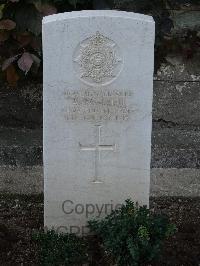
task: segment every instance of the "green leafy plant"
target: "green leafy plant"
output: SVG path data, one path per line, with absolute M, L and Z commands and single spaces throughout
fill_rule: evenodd
M 54 265 L 55 266 L 62 266 L 60 265 L 66 266 L 81 265 L 88 262 L 88 250 L 87 245 L 83 239 L 78 237 L 73 234 L 57 234 L 55 231 L 51 230 L 46 232 L 41 232 L 33 235 L 33 240 L 37 242 L 39 250 L 39 260 L 41 265 L 46 266 Z
M 150 262 L 156 259 L 158 259 L 165 239 L 172 235 L 176 230 L 174 225 L 170 224 L 167 218 L 163 216 L 154 214 L 145 206 L 141 206 L 135 205 L 131 200 L 127 200 L 121 208 L 114 211 L 103 220 L 97 220 L 89 221 L 89 226 L 92 231 L 99 236 L 102 241 L 103 246 L 106 253 L 112 256 L 114 263 L 120 266 L 135 266 Z

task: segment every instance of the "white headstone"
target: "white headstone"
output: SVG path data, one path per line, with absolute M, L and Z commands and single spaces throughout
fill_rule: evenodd
M 83 233 L 88 219 L 103 217 L 125 200 L 129 198 L 139 203 L 148 205 L 149 200 L 151 142 L 153 70 L 154 54 L 154 20 L 149 16 L 127 12 L 113 11 L 83 11 L 66 13 L 45 17 L 43 21 L 44 80 L 44 150 L 45 208 L 45 225 L 49 228 L 53 227 L 65 232 Z

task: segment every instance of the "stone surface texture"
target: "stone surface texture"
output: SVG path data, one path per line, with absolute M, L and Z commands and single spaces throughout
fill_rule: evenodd
M 28 83 L 22 84 L 19 83 L 17 88 L 10 88 L 6 83 L 0 84 L 0 115 L 1 127 L 17 127 L 21 128 L 25 127 L 30 129 L 41 128 L 42 126 L 42 84 L 38 83 L 26 82 Z
M 173 55 L 168 55 L 155 74 L 154 83 L 153 120 L 152 145 L 152 154 L 151 165 L 152 169 L 151 180 L 151 194 L 164 196 L 172 194 L 176 196 L 182 195 L 183 196 L 195 196 L 197 192 L 196 188 L 200 182 L 200 155 L 199 140 L 200 124 L 199 115 L 200 111 L 199 102 L 200 63 L 199 56 L 195 55 L 193 58 L 186 59 L 181 51 Z M 3 83 L 0 84 L 0 119 L 1 123 L 0 140 L 0 177 L 1 183 L 0 188 L 0 192 L 21 193 L 38 193 L 43 191 L 42 182 L 43 178 L 42 167 L 42 83 L 36 82 L 31 82 L 19 83 L 17 88 L 9 88 L 7 84 Z M 191 31 L 198 25 L 198 21 L 191 20 L 188 16 L 193 17 L 194 10 L 199 13 L 200 8 L 189 1 L 183 5 L 178 0 L 177 3 L 176 9 L 183 9 L 184 15 L 176 11 L 178 10 L 169 10 L 173 16 L 174 20 L 178 15 L 184 23 L 181 23 L 184 27 L 178 29 L 177 35 L 181 36 L 185 36 L 185 26 L 190 26 Z M 125 4 L 122 8 L 130 11 L 135 9 L 129 5 Z M 195 171 L 197 178 L 190 180 Z M 24 182 L 24 176 L 26 176 L 26 182 Z M 161 172 L 163 174 L 161 179 L 160 177 Z M 118 6 L 119 10 L 123 6 Z M 155 190 L 155 186 L 160 189 Z M 132 2 L 133 7 L 136 4 Z M 180 96 L 182 101 L 178 100 Z M 200 196 L 200 190 L 197 195 Z M 41 183 L 41 187 L 37 186 Z M 39 169 L 36 173 L 36 168 Z M 167 101 L 165 104 L 165 97 Z
M 82 206 L 93 205 L 100 207 L 106 204 L 110 204 L 114 207 L 130 197 L 141 204 L 149 204 L 150 163 L 151 153 L 152 101 L 153 94 L 154 28 L 154 22 L 151 17 L 132 13 L 113 11 L 84 11 L 60 14 L 47 17 L 43 20 L 44 81 L 44 162 L 45 202 L 45 223 L 48 227 L 57 226 L 79 227 L 86 225 L 87 216 L 85 211 L 77 210 L 70 214 L 63 211 L 63 204 L 66 200 Z M 106 215 L 106 209 L 100 216 Z M 94 217 L 98 215 L 95 208 Z
M 199 146 L 200 138 L 198 130 L 186 130 L 182 128 L 168 128 L 164 127 L 160 128 L 160 122 L 159 125 L 154 125 L 152 135 L 151 166 L 151 195 L 156 196 L 165 196 L 169 195 L 180 196 L 200 196 L 200 169 L 200 153 Z M 42 154 L 42 134 L 41 129 L 29 130 L 31 129 L 0 128 L 0 152 L 1 156 L 0 165 L 0 193 L 7 193 L 34 194 L 43 192 L 43 177 Z

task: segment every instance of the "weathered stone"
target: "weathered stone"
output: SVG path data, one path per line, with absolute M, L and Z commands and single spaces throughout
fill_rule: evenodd
M 194 197 L 199 197 L 200 195 L 200 170 L 198 169 L 190 169 L 186 168 L 182 169 L 172 169 L 174 168 L 169 169 L 157 168 L 159 169 L 154 168 L 151 172 L 151 196 L 159 197 L 164 196 L 170 197 L 171 196 Z
M 167 8 L 171 9 L 169 10 L 174 10 L 176 11 L 177 9 L 182 10 L 180 9 L 185 10 L 195 10 L 199 11 L 200 9 L 200 3 L 198 3 L 198 0 L 194 1 L 195 0 L 168 0 L 167 3 Z
M 198 162 L 197 152 L 195 150 L 185 149 L 170 149 L 162 147 L 158 147 L 160 148 L 152 148 L 152 165 L 151 163 L 152 168 L 156 168 L 160 167 L 165 168 L 197 168 Z
M 13 166 L 27 166 L 42 165 L 42 129 L 36 130 L 20 129 L 4 128 L 0 128 L 0 166 L 8 165 Z
M 163 128 L 159 129 L 154 129 L 152 135 L 151 167 L 154 168 L 199 168 L 200 132 L 200 131 L 187 130 L 175 128 Z
M 193 131 L 189 126 L 187 130 L 183 128 L 177 128 L 172 125 L 172 128 L 167 128 L 168 123 L 164 123 L 163 128 L 160 128 L 161 121 L 154 126 L 152 134 L 151 167 L 165 168 L 169 168 L 173 167 L 178 168 L 182 168 L 186 167 L 191 168 L 199 168 L 200 154 L 199 155 L 200 145 L 200 132 L 195 128 Z M 13 129 L 7 128 L 0 128 L 0 166 L 8 166 L 29 167 L 42 165 L 42 130 Z
M 186 29 L 186 30 L 195 31 L 193 30 L 199 31 L 200 29 L 200 11 L 198 10 L 180 11 L 175 10 L 171 11 L 171 17 L 173 21 L 173 31 L 175 32 L 179 32 Z
M 35 147 L 27 146 L 22 147 L 13 146 L 9 147 L 0 147 L 0 165 L 4 165 L 23 166 L 27 166 L 40 165 L 42 161 L 42 147 Z
M 200 149 L 200 128 L 191 128 L 190 125 L 186 129 L 177 127 L 167 128 L 167 127 L 166 123 L 162 128 L 159 127 L 160 123 L 159 122 L 158 127 L 154 124 L 152 135 L 152 147 L 155 148 L 166 148 L 170 150 L 171 149 L 185 149 L 196 150 Z
M 157 121 L 162 120 L 180 125 L 191 125 L 200 126 L 200 92 L 199 88 L 200 86 L 200 82 L 174 82 L 158 81 L 154 81 L 154 90 L 153 113 L 153 119 Z
M 3 83 L 0 90 L 0 114 L 1 126 L 34 128 L 42 126 L 42 84 L 34 84 L 18 85 L 18 87 L 14 89 L 7 86 L 7 84 Z
M 193 0 L 176 0 L 160 1 L 154 2 L 150 5 L 148 1 L 142 1 L 124 0 L 114 0 L 114 7 L 120 10 L 124 10 L 129 11 L 141 13 L 139 12 L 146 12 L 149 14 L 151 10 L 151 6 L 152 8 L 152 13 L 155 9 L 156 12 L 160 11 L 160 13 L 168 11 L 175 11 L 179 10 L 186 11 L 199 11 L 200 9 L 200 4 Z
M 193 168 L 200 168 L 200 132 L 197 130 L 184 130 L 181 128 L 159 128 L 154 125 L 154 129 L 152 133 L 152 170 L 151 179 L 152 183 L 151 190 L 153 195 L 162 196 L 172 195 L 175 196 L 200 196 L 198 188 L 198 182 L 200 175 L 199 170 Z M 42 149 L 42 130 L 7 129 L 0 128 L 0 151 L 5 155 L 15 147 L 14 160 L 7 161 L 6 164 L 0 165 L 0 192 L 9 193 L 31 194 L 43 192 L 43 176 L 42 159 L 40 155 L 40 160 L 36 161 L 32 158 L 32 147 L 34 146 L 35 150 Z M 25 165 L 25 161 L 27 164 L 26 156 L 31 159 L 28 163 L 29 166 Z M 1 156 L 1 163 L 6 161 L 6 157 Z M 22 154 L 17 154 L 19 149 Z
M 200 169 L 184 168 L 180 169 L 172 168 L 152 168 L 151 171 L 151 178 L 150 195 L 155 197 L 170 196 L 195 197 L 200 197 Z M 38 194 L 43 192 L 43 166 L 35 166 L 33 167 L 0 167 L 0 193 L 23 194 L 29 195 L 32 194 Z
M 192 58 L 188 59 L 184 59 L 184 57 L 181 53 L 181 55 L 169 55 L 165 58 L 167 62 L 163 63 L 162 63 L 155 76 L 155 80 L 166 81 L 177 82 L 175 81 L 182 82 L 186 81 L 188 82 L 192 81 L 190 82 L 200 81 L 200 56 L 196 55 Z
M 13 166 L 0 166 L 0 191 L 1 193 L 22 194 L 37 194 L 43 192 L 43 168 L 44 167 L 40 166 L 22 167 L 18 166 L 17 167 Z
M 64 201 L 69 200 L 85 206 L 91 204 L 99 207 L 106 204 L 110 204 L 114 207 L 129 197 L 141 204 L 148 204 L 149 200 L 151 134 L 152 116 L 153 60 L 154 34 L 154 22 L 151 17 L 133 13 L 113 11 L 84 11 L 61 14 L 45 17 L 43 25 L 44 81 L 44 133 L 45 225 L 79 230 L 86 226 L 87 220 L 85 211 L 68 215 L 62 208 Z M 102 217 L 107 213 L 98 214 L 96 207 L 91 218 L 97 216 Z
M 159 120 L 165 120 L 180 124 L 181 125 L 199 125 L 199 95 L 198 95 L 200 76 L 200 68 L 199 64 L 200 60 L 194 59 L 190 62 L 190 60 L 184 63 L 180 57 L 177 56 L 169 59 L 169 60 L 173 65 L 169 63 L 162 65 L 158 72 L 154 82 L 154 101 L 153 105 L 154 111 L 154 119 Z M 0 114 L 1 126 L 21 127 L 32 128 L 42 127 L 42 101 L 41 92 L 42 84 L 33 84 L 31 85 L 27 84 L 20 88 L 12 89 L 3 84 L 0 91 Z M 162 81 L 160 84 L 157 80 Z M 189 121 L 193 119 L 196 121 Z

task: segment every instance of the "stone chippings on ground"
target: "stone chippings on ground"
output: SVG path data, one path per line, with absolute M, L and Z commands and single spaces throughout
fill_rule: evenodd
M 38 265 L 37 247 L 31 239 L 32 233 L 42 228 L 43 224 L 43 196 L 16 196 L 0 195 L 0 265 L 6 266 L 11 265 Z M 159 266 L 163 265 L 172 266 L 198 266 L 200 262 L 200 198 L 187 198 L 165 197 L 163 198 L 151 198 L 150 203 L 150 207 L 154 212 L 167 214 L 172 222 L 176 224 L 178 228 L 178 233 L 166 242 L 165 244 L 163 257 L 159 263 L 154 265 Z M 92 265 L 106 265 L 106 261 L 99 264 L 100 260 L 94 257 Z

